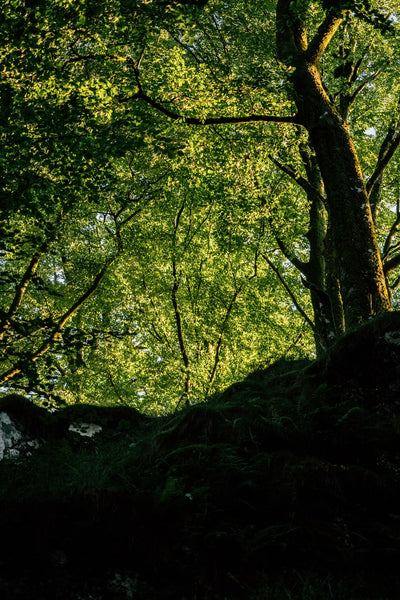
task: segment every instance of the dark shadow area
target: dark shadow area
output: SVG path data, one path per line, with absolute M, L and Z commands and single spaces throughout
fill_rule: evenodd
M 130 408 L 75 405 L 50 414 L 15 396 L 0 400 L 0 412 L 6 412 L 23 434 L 40 439 L 40 446 L 27 456 L 5 459 L 0 463 L 0 597 L 5 600 L 56 599 L 220 599 L 374 599 L 398 598 L 400 589 L 400 395 L 400 314 L 394 313 L 368 323 L 343 338 L 319 361 L 282 362 L 254 374 L 204 403 L 160 419 L 145 416 Z M 93 423 L 103 428 L 91 437 L 70 430 L 70 423 Z

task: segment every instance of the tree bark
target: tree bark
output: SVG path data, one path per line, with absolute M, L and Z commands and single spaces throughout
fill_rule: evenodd
M 340 25 L 343 16 L 331 9 L 309 45 L 301 20 L 293 13 L 289 0 L 279 0 L 277 8 L 277 46 L 280 60 L 294 69 L 291 78 L 295 100 L 302 125 L 307 129 L 311 143 L 315 151 L 326 194 L 333 248 L 340 287 L 346 329 L 382 312 L 390 310 L 391 305 L 381 261 L 371 210 L 357 154 L 347 126 L 326 93 L 322 83 L 318 67 L 320 57 Z

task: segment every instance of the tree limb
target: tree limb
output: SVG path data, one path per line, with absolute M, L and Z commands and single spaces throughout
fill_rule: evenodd
M 239 288 L 235 291 L 227 308 L 226 312 L 221 328 L 219 336 L 217 341 L 214 358 L 214 361 L 207 388 L 205 395 L 209 395 L 216 376 L 217 371 L 221 356 L 221 352 L 223 340 L 225 333 L 227 324 L 231 313 L 235 304 L 237 298 L 240 293 L 245 285 L 246 281 L 243 281 Z
M 367 194 L 369 195 L 383 173 L 400 144 L 400 131 L 398 128 L 398 120 L 396 126 L 389 129 L 389 130 L 383 142 L 381 147 L 377 164 L 373 173 L 366 185 Z
M 290 263 L 306 277 L 308 277 L 309 271 L 308 267 L 308 263 L 306 263 L 297 258 L 294 253 L 289 251 L 289 250 L 283 241 L 278 235 L 273 225 L 272 217 L 271 219 L 270 217 L 269 222 L 275 238 L 280 250 Z
M 352 105 L 362 90 L 382 73 L 382 69 L 379 69 L 359 85 L 354 92 L 350 95 L 349 102 L 349 107 L 352 106 Z
M 239 295 L 242 291 L 247 283 L 257 276 L 257 270 L 258 272 L 257 264 L 259 253 L 258 248 L 255 253 L 254 264 L 254 272 L 243 281 L 241 283 L 232 296 L 229 304 L 226 310 L 226 313 L 222 323 L 219 336 L 217 342 L 214 358 L 214 362 L 205 394 L 207 396 L 210 392 L 215 379 L 221 356 L 222 345 L 226 330 L 227 325 L 232 311 Z
M 21 303 L 30 282 L 37 269 L 39 262 L 43 252 L 38 252 L 33 255 L 29 264 L 16 288 L 14 296 L 9 308 L 5 315 L 1 325 L 0 340 L 2 340 L 10 326 L 12 317 L 17 311 Z
M 180 219 L 184 209 L 184 202 L 179 209 L 174 219 L 174 246 L 172 260 L 172 265 L 173 285 L 171 291 L 171 298 L 173 306 L 179 346 L 185 370 L 185 388 L 184 392 L 188 400 L 191 390 L 190 361 L 187 351 L 184 338 L 182 321 L 180 309 L 178 302 L 177 293 L 180 286 L 180 274 L 178 277 L 175 255 L 176 236 L 179 225 Z
M 60 341 L 61 337 L 61 331 L 66 323 L 92 295 L 98 287 L 108 269 L 116 258 L 108 262 L 98 273 L 89 287 L 69 309 L 60 317 L 55 326 L 50 333 L 49 337 L 41 345 L 29 358 L 29 362 L 36 363 L 55 343 Z M 0 376 L 0 386 L 4 384 L 11 379 L 22 372 L 24 368 L 24 365 L 21 361 Z
M 325 205 L 325 199 L 316 188 L 311 185 L 307 179 L 297 174 L 295 170 L 291 167 L 283 164 L 276 158 L 268 155 L 271 161 L 281 170 L 286 174 L 302 188 L 307 194 L 317 195 Z
M 343 20 L 344 10 L 339 13 L 335 9 L 330 9 L 327 14 L 325 19 L 319 27 L 314 37 L 309 44 L 305 54 L 306 56 L 306 60 L 312 64 L 316 65 L 328 45 L 338 29 Z
M 392 258 L 384 263 L 383 268 L 385 275 L 387 275 L 400 265 L 400 254 L 398 254 Z
M 279 270 L 265 254 L 262 254 L 262 256 L 266 261 L 267 263 L 277 276 L 279 280 L 289 295 L 294 304 L 296 308 L 314 332 L 315 328 L 314 324 L 305 312 L 303 308 L 302 308 L 294 294 L 282 276 Z
M 180 121 L 189 125 L 206 125 L 243 123 L 260 122 L 269 122 L 284 123 L 301 124 L 298 115 L 286 116 L 264 115 L 251 115 L 239 117 L 210 117 L 202 119 L 195 117 L 188 117 L 170 110 L 162 104 L 145 93 L 139 75 L 139 69 L 132 59 L 127 59 L 133 69 L 138 87 L 138 93 L 119 99 L 120 104 L 135 100 L 142 100 L 171 119 Z
M 394 238 L 398 232 L 400 228 L 400 199 L 398 199 L 397 202 L 396 218 L 391 227 L 388 235 L 385 242 L 382 253 L 382 256 L 383 262 L 391 252 L 398 250 L 399 244 L 391 245 Z

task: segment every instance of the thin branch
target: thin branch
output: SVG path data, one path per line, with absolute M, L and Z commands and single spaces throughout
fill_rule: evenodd
M 362 90 L 370 83 L 374 80 L 382 73 L 383 69 L 379 69 L 359 85 L 354 92 L 350 95 L 349 102 L 349 106 L 351 106 L 354 102 Z
M 188 46 L 183 43 L 179 38 L 179 37 L 174 36 L 167 28 L 167 30 L 172 39 L 188 53 L 193 57 L 197 64 L 201 64 L 205 61 L 199 56 Z
M 292 340 L 290 344 L 278 359 L 276 362 L 278 362 L 286 357 L 292 348 L 296 347 L 298 343 L 302 340 L 306 324 L 304 322 L 300 331 L 296 337 Z
M 400 241 L 392 246 L 392 242 L 394 238 L 400 229 L 400 197 L 397 200 L 396 214 L 396 218 L 394 222 L 391 227 L 390 231 L 385 242 L 383 251 L 382 255 L 383 263 L 383 267 L 385 274 L 388 274 L 396 268 L 400 263 L 400 254 L 395 254 L 397 255 L 389 259 L 388 257 L 400 249 Z M 398 285 L 396 282 L 396 286 L 391 286 L 392 289 Z
M 226 330 L 227 325 L 231 314 L 237 299 L 247 283 L 256 277 L 258 272 L 258 263 L 259 252 L 257 248 L 255 253 L 254 266 L 254 270 L 253 274 L 246 278 L 235 291 L 227 308 L 225 316 L 221 326 L 220 333 L 217 342 L 214 358 L 214 362 L 205 394 L 207 396 L 210 392 L 216 376 L 221 356 L 222 345 Z
M 173 305 L 175 321 L 176 324 L 178 341 L 182 359 L 184 365 L 186 377 L 185 378 L 185 394 L 189 397 L 191 389 L 190 362 L 184 338 L 183 327 L 180 309 L 178 301 L 177 293 L 180 286 L 181 278 L 178 274 L 177 269 L 175 254 L 176 236 L 180 220 L 185 206 L 183 202 L 174 219 L 174 246 L 172 258 L 172 267 L 173 283 L 171 291 L 171 300 Z
M 239 117 L 210 117 L 202 119 L 195 117 L 188 117 L 170 110 L 162 104 L 145 93 L 139 75 L 139 69 L 133 60 L 129 58 L 128 61 L 134 72 L 138 89 L 137 93 L 127 97 L 118 99 L 120 103 L 126 103 L 135 100 L 142 100 L 160 112 L 172 119 L 180 121 L 189 125 L 206 125 L 243 123 L 260 122 L 271 122 L 282 123 L 301 124 L 300 118 L 296 115 L 288 116 L 262 115 L 251 115 Z
M 116 259 L 113 259 L 104 266 L 97 275 L 87 290 L 80 297 L 59 319 L 46 341 L 44 341 L 38 349 L 32 353 L 29 359 L 29 362 L 35 363 L 57 342 L 61 341 L 61 331 L 66 323 L 83 305 L 92 295 L 98 287 L 108 269 L 114 261 Z M 22 372 L 24 367 L 23 363 L 20 361 L 19 363 L 4 373 L 0 377 L 0 386 Z
M 0 340 L 2 340 L 10 326 L 12 317 L 17 311 L 22 301 L 29 284 L 38 267 L 42 252 L 36 252 L 33 256 L 24 274 L 16 287 L 14 297 L 6 314 L 5 314 L 3 322 L 1 326 L 2 331 L 0 333 Z
M 289 251 L 289 250 L 281 238 L 280 238 L 275 229 L 272 218 L 269 218 L 269 223 L 273 232 L 274 236 L 281 251 L 290 263 L 306 277 L 307 277 L 309 273 L 308 264 L 302 261 L 296 257 L 294 253 Z
M 370 195 L 373 188 L 383 173 L 400 144 L 400 132 L 398 128 L 398 123 L 396 123 L 396 128 L 390 128 L 382 144 L 379 155 L 378 162 L 372 175 L 366 185 L 367 194 Z
M 216 375 L 218 367 L 220 362 L 223 339 L 225 334 L 227 324 L 231 313 L 235 304 L 236 300 L 238 296 L 242 290 L 246 282 L 244 281 L 234 293 L 232 297 L 226 312 L 221 328 L 219 337 L 217 341 L 215 353 L 214 358 L 214 362 L 210 376 L 207 388 L 205 395 L 208 396 L 215 380 Z
M 400 277 L 399 277 L 392 283 L 394 284 L 389 284 L 390 289 L 393 290 L 397 288 L 399 286 L 400 282 Z
M 315 331 L 315 326 L 304 310 L 299 303 L 293 292 L 282 276 L 279 270 L 270 260 L 267 255 L 263 254 L 262 253 L 262 257 L 266 260 L 267 263 L 277 276 L 279 280 L 289 295 L 294 304 L 296 308 L 306 321 L 313 331 Z
M 400 199 L 397 200 L 396 218 L 391 227 L 388 235 L 385 242 L 382 254 L 383 261 L 391 252 L 399 250 L 399 242 L 392 247 L 392 242 L 394 238 L 400 229 Z
M 103 266 L 95 277 L 92 283 L 87 289 L 58 320 L 49 334 L 48 338 L 42 343 L 36 351 L 32 352 L 29 358 L 29 362 L 35 363 L 45 354 L 49 351 L 52 346 L 61 340 L 61 332 L 67 322 L 85 303 L 94 293 L 99 286 L 109 268 L 117 259 L 123 250 L 122 243 L 118 239 L 118 249 L 115 255 Z M 5 372 L 0 377 L 0 386 L 11 379 L 23 372 L 25 361 L 19 361 L 18 363 Z M 126 220 L 119 225 L 117 236 L 120 236 L 122 226 L 128 221 Z
M 149 333 L 158 341 L 162 343 L 165 342 L 169 350 L 172 352 L 172 345 L 166 333 L 163 329 L 162 325 L 163 321 L 162 316 L 159 311 L 150 294 L 146 281 L 145 273 L 146 272 L 142 271 L 142 279 L 143 287 L 146 293 L 151 306 L 157 318 L 158 324 L 161 324 L 161 334 L 157 329 L 154 321 L 147 320 L 145 312 L 145 318 L 149 324 Z
M 316 188 L 311 185 L 307 179 L 301 176 L 290 166 L 285 165 L 276 158 L 268 155 L 271 161 L 281 170 L 286 174 L 294 181 L 309 195 L 317 195 L 325 205 L 325 199 Z
M 211 18 L 215 27 L 217 31 L 225 54 L 229 57 L 229 53 L 227 50 L 226 44 L 217 20 L 216 21 L 215 15 L 212 15 Z
M 108 369 L 107 371 L 107 376 L 112 388 L 120 403 L 125 405 L 127 404 L 120 394 L 116 386 L 111 373 Z
M 62 66 L 62 71 L 69 65 L 77 62 L 84 61 L 105 60 L 109 60 L 117 62 L 125 62 L 126 58 L 125 56 L 106 54 L 99 54 L 97 55 L 93 54 L 89 54 L 85 55 L 78 53 L 73 47 L 72 50 L 74 57 L 69 58 L 64 62 Z

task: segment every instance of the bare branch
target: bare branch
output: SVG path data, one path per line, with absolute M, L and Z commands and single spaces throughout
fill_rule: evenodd
M 270 218 L 269 223 L 273 232 L 279 248 L 287 260 L 289 260 L 291 264 L 305 276 L 307 277 L 309 273 L 308 264 L 302 261 L 296 257 L 294 253 L 289 250 L 286 245 L 283 241 L 279 236 L 274 227 L 272 218 Z
M 279 270 L 272 262 L 267 255 L 263 254 L 262 253 L 262 257 L 266 260 L 267 263 L 277 276 L 279 280 L 289 295 L 294 304 L 296 308 L 314 332 L 315 326 L 304 310 L 301 306 L 293 292 L 287 283 L 282 276 Z
M 308 180 L 300 175 L 290 166 L 285 165 L 276 158 L 269 155 L 268 156 L 275 165 L 292 179 L 309 195 L 317 195 L 325 205 L 325 199 L 316 188 L 311 185 Z
M 394 154 L 400 144 L 400 131 L 398 125 L 398 119 L 394 127 L 390 128 L 383 142 L 381 147 L 377 164 L 374 172 L 368 181 L 366 185 L 367 194 L 370 195 L 372 190 L 379 180 Z

